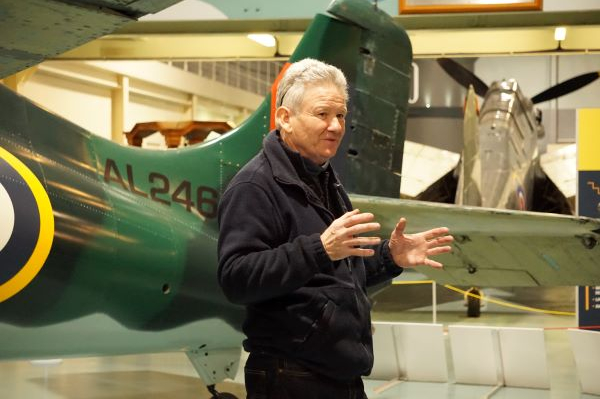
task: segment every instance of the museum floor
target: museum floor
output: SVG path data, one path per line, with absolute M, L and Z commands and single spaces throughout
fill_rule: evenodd
M 78 399 L 82 398 L 101 399 L 147 399 L 162 398 L 185 399 L 210 397 L 184 353 L 163 353 L 159 354 L 95 358 L 86 358 L 39 362 L 23 361 L 0 362 L 0 399 Z M 369 398 L 391 399 L 442 398 L 546 399 L 595 398 L 599 397 L 580 393 L 574 360 L 566 330 L 561 328 L 575 327 L 576 323 L 575 317 L 530 313 L 502 308 L 487 303 L 480 318 L 466 318 L 462 300 L 441 295 L 439 301 L 437 321 L 445 326 L 454 324 L 545 328 L 545 332 L 550 390 L 529 389 L 458 384 L 453 383 L 452 362 L 448 362 L 450 383 L 430 383 L 407 381 L 384 381 L 364 380 Z M 409 310 L 393 310 L 395 304 L 400 304 L 399 296 L 390 291 L 383 297 L 376 297 L 377 301 L 372 319 L 379 321 L 432 322 L 431 306 L 427 305 L 427 292 L 424 287 L 412 289 L 409 296 L 424 303 L 412 303 Z M 510 294 L 531 306 L 535 304 L 560 309 L 560 297 L 566 295 L 565 301 L 571 301 L 569 290 L 559 290 L 553 292 L 533 293 L 533 298 L 526 299 L 527 294 L 517 292 Z M 231 381 L 216 385 L 219 390 L 232 393 L 241 398 L 245 398 L 243 384 Z M 402 297 L 407 298 L 407 289 L 403 289 Z

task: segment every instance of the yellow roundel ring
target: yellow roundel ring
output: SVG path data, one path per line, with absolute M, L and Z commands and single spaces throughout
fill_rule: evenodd
M 31 170 L 21 161 L 0 146 L 0 160 L 7 164 L 10 172 L 14 171 L 19 178 L 21 186 L 26 185 L 32 196 L 35 203 L 33 207 L 38 209 L 27 209 L 28 217 L 39 217 L 39 232 L 36 237 L 24 237 L 32 240 L 30 255 L 24 254 L 26 261 L 16 265 L 0 265 L 0 269 L 4 267 L 16 267 L 15 272 L 10 274 L 9 278 L 0 284 L 0 302 L 7 300 L 19 292 L 31 282 L 42 268 L 49 254 L 52 245 L 54 234 L 54 217 L 49 197 L 42 184 Z M 22 234 L 20 237 L 14 237 L 10 240 L 18 240 L 23 239 Z M 0 167 L 0 181 L 2 178 L 2 171 Z M 20 220 L 15 220 L 16 224 Z M 16 202 L 15 206 L 20 205 Z

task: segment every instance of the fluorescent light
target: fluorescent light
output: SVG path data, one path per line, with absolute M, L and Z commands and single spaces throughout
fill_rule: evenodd
M 566 27 L 557 27 L 555 28 L 554 39 L 558 41 L 562 41 L 565 40 L 566 36 Z
M 252 40 L 266 47 L 275 47 L 276 43 L 276 40 L 274 36 L 270 34 L 248 34 L 247 37 Z

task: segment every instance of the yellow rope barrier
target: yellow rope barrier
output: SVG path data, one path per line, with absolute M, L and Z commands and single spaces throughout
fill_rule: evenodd
M 485 300 L 491 303 L 494 303 L 498 305 L 516 309 L 534 312 L 549 314 L 569 316 L 574 316 L 577 314 L 575 312 L 571 312 L 555 311 L 536 308 L 520 305 L 515 304 L 503 301 L 487 296 L 485 298 L 482 296 L 467 292 L 456 287 L 449 285 L 444 285 L 445 288 L 449 289 L 464 295 L 473 297 L 481 300 Z M 436 282 L 433 280 L 416 280 L 414 281 L 393 281 L 392 284 L 395 285 L 404 285 L 427 284 L 433 284 Z
M 473 294 L 452 286 L 450 285 L 444 285 L 445 288 L 452 290 L 459 293 L 483 300 L 503 306 L 516 309 L 534 312 L 550 314 L 570 316 L 575 316 L 575 312 L 568 312 L 547 310 L 518 305 L 503 301 L 492 298 L 488 296 L 484 298 L 483 296 Z
M 410 281 L 406 280 L 408 281 L 394 281 L 393 280 L 392 285 L 405 285 L 424 284 L 430 284 L 434 283 L 434 280 L 420 280 Z

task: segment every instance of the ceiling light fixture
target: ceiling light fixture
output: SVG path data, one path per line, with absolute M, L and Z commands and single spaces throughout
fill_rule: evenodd
M 554 39 L 558 41 L 562 41 L 565 40 L 566 36 L 566 27 L 556 27 L 555 30 L 554 35 Z

